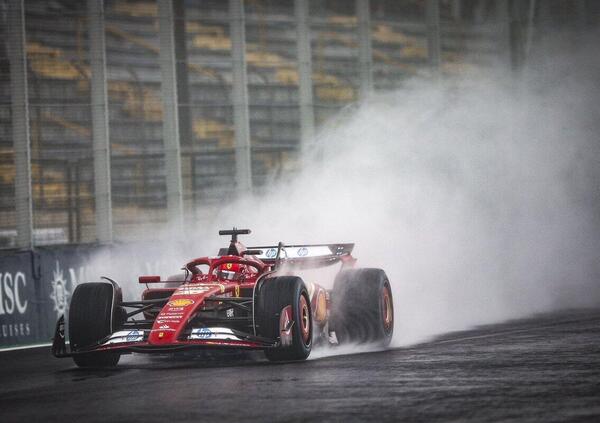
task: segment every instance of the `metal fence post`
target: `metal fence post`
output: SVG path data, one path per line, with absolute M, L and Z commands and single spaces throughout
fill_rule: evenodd
M 587 9 L 587 2 L 584 0 L 576 0 L 575 4 L 576 12 L 576 20 L 579 30 L 583 31 L 586 27 L 587 23 L 587 18 L 588 14 Z M 533 2 L 535 1 L 531 0 Z
M 460 21 L 462 16 L 462 0 L 452 0 L 451 5 L 451 11 L 452 17 L 454 21 Z
M 188 62 L 186 40 L 185 4 L 184 0 L 173 0 L 175 25 L 174 30 L 177 88 L 179 129 L 181 144 L 186 145 L 191 145 L 193 141 L 192 121 L 191 117 L 189 77 L 188 72 Z
M 181 168 L 180 143 L 178 112 L 176 67 L 174 33 L 175 29 L 173 4 L 171 0 L 158 0 L 159 26 L 160 51 L 161 87 L 163 114 L 163 139 L 165 154 L 165 163 L 168 218 L 170 224 L 174 226 L 174 230 L 179 231 L 183 229 L 183 200 Z
M 240 194 L 252 189 L 251 150 L 248 105 L 247 76 L 247 67 L 245 51 L 245 21 L 243 0 L 229 0 L 230 34 L 232 45 L 233 84 L 232 91 L 232 97 L 234 116 L 235 135 L 236 189 Z
M 509 12 L 509 4 L 508 0 L 496 0 L 495 5 L 495 13 L 498 38 L 498 45 L 500 61 L 508 67 L 511 63 L 511 44 L 510 25 L 511 27 Z
M 359 51 L 360 90 L 360 94 L 359 98 L 363 101 L 373 89 L 372 60 L 371 29 L 370 31 L 370 9 L 369 0 L 356 0 L 356 13 L 358 25 Z
M 110 143 L 108 113 L 108 104 L 106 70 L 105 35 L 104 20 L 104 0 L 88 0 L 87 4 L 88 9 L 90 51 L 91 79 L 91 101 L 92 123 L 93 153 L 95 192 L 95 215 L 97 240 L 101 243 L 111 243 L 113 239 L 112 220 L 111 180 L 110 167 Z
M 15 153 L 15 194 L 17 229 L 16 245 L 20 248 L 26 249 L 33 247 L 33 222 L 31 172 L 31 160 L 28 95 L 27 72 L 27 61 L 25 45 L 25 27 L 24 0 L 10 0 L 8 6 L 7 24 L 8 28 L 8 53 L 10 65 L 13 145 Z
M 309 16 L 309 4 L 308 0 L 295 0 L 295 14 L 297 30 L 297 55 L 299 79 L 299 89 L 300 127 L 301 132 L 300 141 L 300 152 L 304 151 L 308 143 L 314 143 L 315 125 L 312 77 L 312 71 L 311 42 Z
M 427 36 L 428 46 L 428 56 L 430 65 L 434 71 L 438 71 L 441 64 L 441 54 L 440 29 L 439 0 L 427 0 L 426 7 Z

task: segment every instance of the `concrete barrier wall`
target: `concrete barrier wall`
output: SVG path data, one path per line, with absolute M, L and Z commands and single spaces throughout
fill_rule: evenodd
M 63 314 L 67 315 L 69 302 L 77 285 L 86 282 L 100 281 L 102 276 L 107 276 L 116 280 L 123 290 L 124 299 L 137 299 L 144 288 L 137 281 L 139 275 L 145 274 L 160 275 L 164 277 L 179 273 L 186 260 L 202 255 L 185 242 L 171 242 L 167 244 L 163 241 L 151 243 L 117 243 L 110 245 L 98 245 L 92 244 L 40 247 L 27 251 L 5 250 L 0 252 L 0 348 L 20 346 L 51 342 L 58 317 Z
M 34 278 L 34 253 L 29 251 L 2 256 L 0 268 L 0 347 L 5 346 L 39 342 L 43 339 L 47 342 L 47 332 L 43 329 L 40 317 L 42 313 L 43 306 L 41 302 L 42 292 L 39 278 Z
M 92 255 L 104 247 L 91 246 L 71 246 L 47 248 L 39 248 L 30 251 L 4 252 L 0 255 L 0 348 L 50 342 L 53 335 L 56 321 L 60 315 L 66 312 L 69 299 L 77 284 L 84 281 L 86 267 Z

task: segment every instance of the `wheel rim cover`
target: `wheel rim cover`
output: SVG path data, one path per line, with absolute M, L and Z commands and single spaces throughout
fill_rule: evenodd
M 300 324 L 301 334 L 304 344 L 307 345 L 310 343 L 310 312 L 307 301 L 304 295 L 301 295 L 299 300 L 300 320 Z
M 382 300 L 383 308 L 382 308 L 384 328 L 387 334 L 391 331 L 393 323 L 393 311 L 389 289 L 387 286 L 385 286 L 382 293 Z

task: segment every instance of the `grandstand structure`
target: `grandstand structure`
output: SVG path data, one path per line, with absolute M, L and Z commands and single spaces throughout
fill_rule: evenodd
M 195 0 L 87 0 L 3 0 L 0 62 L 0 248 L 30 248 L 34 245 L 122 241 L 151 231 L 157 224 L 204 219 L 243 189 L 258 193 L 275 178 L 297 172 L 301 152 L 316 148 L 318 129 L 345 107 L 367 98 L 372 92 L 398 89 L 409 77 L 477 71 L 481 66 L 502 66 L 517 63 L 513 36 L 529 16 L 534 20 L 545 14 L 560 16 L 567 12 L 537 4 L 529 11 L 527 2 L 447 0 Z M 583 7 L 592 2 L 573 1 L 567 11 L 577 18 Z

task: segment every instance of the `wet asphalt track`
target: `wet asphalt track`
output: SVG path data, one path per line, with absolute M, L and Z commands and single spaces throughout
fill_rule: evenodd
M 115 371 L 87 371 L 76 369 L 70 359 L 53 359 L 47 348 L 0 353 L 0 422 L 59 421 L 63 422 L 122 421 L 197 421 L 245 422 L 250 421 L 424 421 L 515 421 L 522 422 L 581 421 L 600 422 L 600 309 L 553 314 L 447 335 L 432 342 L 409 348 L 381 352 L 329 357 L 300 363 L 272 365 L 264 361 L 207 358 L 172 360 L 126 356 Z

